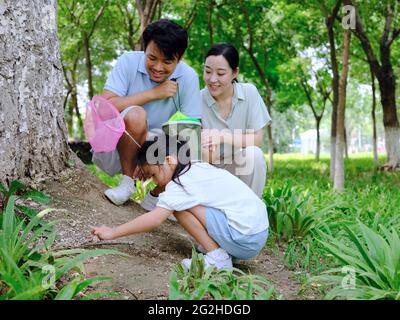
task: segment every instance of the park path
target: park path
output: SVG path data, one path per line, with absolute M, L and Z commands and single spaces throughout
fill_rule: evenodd
M 49 207 L 65 210 L 52 213 L 49 219 L 61 220 L 56 228 L 60 237 L 56 243 L 56 248 L 112 248 L 127 253 L 130 257 L 106 256 L 98 257 L 88 261 L 85 265 L 88 277 L 99 275 L 113 276 L 113 280 L 107 281 L 95 286 L 97 290 L 110 290 L 118 292 L 130 299 L 168 299 L 169 275 L 174 266 L 183 259 L 191 255 L 192 242 L 190 238 L 178 224 L 168 220 L 157 230 L 150 233 L 123 238 L 119 240 L 103 242 L 96 241 L 90 233 L 91 226 L 100 225 L 115 225 L 123 223 L 145 212 L 137 203 L 131 201 L 120 207 L 115 206 L 104 198 L 103 191 L 107 188 L 101 181 L 86 170 L 84 166 L 79 165 L 73 170 L 67 170 L 55 181 L 47 181 L 44 186 L 45 190 L 53 199 Z M 254 274 L 261 274 L 270 280 L 279 294 L 285 299 L 298 299 L 299 284 L 292 273 L 284 267 L 282 260 L 267 250 L 263 250 L 256 259 L 237 266 Z

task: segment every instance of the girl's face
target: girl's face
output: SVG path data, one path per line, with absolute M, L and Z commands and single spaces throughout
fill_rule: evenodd
M 232 70 L 228 62 L 222 54 L 218 56 L 210 56 L 206 58 L 204 69 L 203 77 L 209 91 L 214 98 L 217 98 L 221 96 L 228 95 L 232 93 L 232 83 L 233 79 L 237 76 L 239 71 L 238 68 L 236 70 Z
M 142 167 L 143 171 L 146 178 L 152 178 L 155 183 L 159 186 L 161 187 L 165 187 L 172 179 L 172 177 L 176 167 L 176 162 L 174 157 L 168 156 L 167 156 L 164 162 L 164 164 L 160 165 L 146 165 Z

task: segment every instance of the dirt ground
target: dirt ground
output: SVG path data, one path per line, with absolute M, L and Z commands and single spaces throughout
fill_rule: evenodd
M 129 258 L 114 256 L 104 256 L 92 259 L 85 264 L 87 276 L 105 275 L 113 277 L 113 280 L 102 282 L 94 287 L 98 290 L 115 291 L 120 293 L 128 299 L 167 299 L 169 274 L 175 265 L 185 258 L 190 256 L 193 241 L 177 223 L 168 220 L 157 230 L 150 233 L 128 237 L 113 241 L 98 241 L 90 233 L 91 226 L 106 224 L 111 226 L 123 223 L 145 212 L 135 201 L 129 201 L 122 206 L 117 207 L 104 198 L 103 193 L 107 187 L 96 177 L 87 171 L 83 165 L 78 165 L 78 168 L 67 170 L 55 181 L 48 181 L 44 183 L 44 189 L 52 198 L 52 202 L 49 207 L 66 210 L 51 213 L 48 219 L 54 219 L 61 220 L 56 228 L 60 237 L 56 244 L 56 248 L 100 248 L 117 249 L 128 254 Z M 253 274 L 262 274 L 273 283 L 278 293 L 285 299 L 296 299 L 301 286 L 295 279 L 294 274 L 285 268 L 281 259 L 270 252 L 267 247 L 256 259 L 236 266 Z

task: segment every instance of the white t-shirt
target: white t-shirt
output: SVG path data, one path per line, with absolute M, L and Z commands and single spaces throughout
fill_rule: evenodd
M 269 227 L 266 206 L 248 186 L 238 178 L 225 170 L 217 168 L 205 162 L 198 162 L 192 164 L 190 169 L 179 177 L 179 179 L 184 188 L 172 181 L 167 184 L 164 192 L 160 194 L 157 206 L 168 210 L 181 211 L 189 209 L 198 205 L 215 208 L 224 212 L 227 218 L 229 225 L 245 235 L 252 235 L 266 230 Z

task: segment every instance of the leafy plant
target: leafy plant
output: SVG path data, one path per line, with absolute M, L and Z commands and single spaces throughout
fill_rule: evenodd
M 249 275 L 238 269 L 234 268 L 233 271 L 223 270 L 218 271 L 213 268 L 205 269 L 203 255 L 197 253 L 193 247 L 192 254 L 192 262 L 188 271 L 182 265 L 178 264 L 170 276 L 169 293 L 169 299 L 174 300 L 195 300 L 206 299 L 245 300 L 255 299 L 264 300 L 268 300 L 272 298 L 274 294 L 274 288 L 267 279 L 256 275 Z
M 29 199 L 37 203 L 46 204 L 50 203 L 50 197 L 43 193 L 35 189 L 28 186 L 17 180 L 13 180 L 8 189 L 0 183 L 0 192 L 2 196 L 0 199 L 0 210 L 6 207 L 6 205 L 9 201 L 10 197 L 14 196 L 16 198 Z M 28 217 L 31 218 L 35 217 L 37 215 L 38 211 L 26 206 L 17 204 L 15 207 L 19 212 L 21 212 Z M 0 226 L 3 218 L 0 214 Z
M 43 222 L 39 228 L 38 225 L 44 215 L 52 211 L 52 209 L 47 209 L 34 216 L 27 225 L 24 221 L 17 221 L 15 215 L 15 196 L 10 196 L 4 213 L 4 217 L 0 231 L 0 299 L 72 299 L 95 282 L 110 279 L 106 277 L 96 277 L 85 280 L 83 262 L 92 257 L 107 254 L 124 255 L 116 250 L 84 250 L 80 249 L 59 251 L 53 251 L 52 246 L 56 238 L 56 234 L 52 227 L 58 222 Z M 104 293 L 104 295 L 114 295 L 114 293 Z
M 152 179 L 148 179 L 150 180 L 144 181 L 136 180 L 136 190 L 132 197 L 135 201 L 142 201 L 149 192 L 156 187 L 156 185 Z
M 337 259 L 341 267 L 328 270 L 320 275 L 311 278 L 309 282 L 315 282 L 334 287 L 326 295 L 327 299 L 341 298 L 356 299 L 393 299 L 400 300 L 400 241 L 399 232 L 393 228 L 390 230 L 382 225 L 380 225 L 381 234 L 358 221 L 355 228 L 344 226 L 346 233 L 346 238 L 340 241 L 327 234 L 325 240 L 320 240 L 326 251 Z M 353 271 L 353 285 L 344 285 L 343 267 Z
M 263 194 L 263 199 L 266 204 L 271 228 L 278 236 L 278 237 L 287 241 L 293 239 L 301 240 L 311 233 L 317 222 L 314 216 L 307 209 L 307 204 L 309 200 L 309 196 L 306 192 L 302 194 L 292 187 L 292 183 L 290 181 L 282 187 L 273 189 L 271 188 Z

